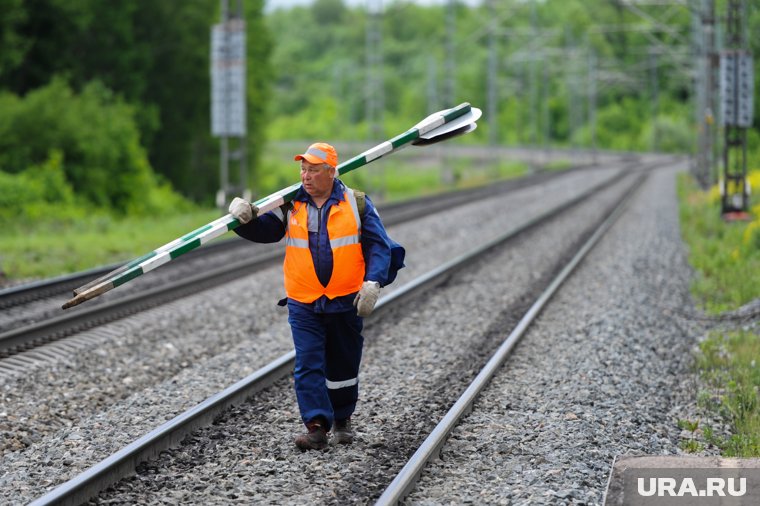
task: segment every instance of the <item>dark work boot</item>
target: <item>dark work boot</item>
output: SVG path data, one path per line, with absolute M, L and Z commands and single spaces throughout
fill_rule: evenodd
M 336 420 L 334 424 L 333 431 L 333 442 L 336 444 L 350 444 L 353 442 L 354 434 L 352 428 L 350 418 L 343 420 Z
M 327 435 L 325 425 L 319 420 L 313 420 L 306 423 L 307 433 L 300 435 L 295 438 L 295 445 L 302 450 L 321 449 L 327 447 L 328 443 Z

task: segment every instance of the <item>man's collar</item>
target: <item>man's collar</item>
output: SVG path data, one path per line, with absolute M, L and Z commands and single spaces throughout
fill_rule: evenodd
M 344 195 L 346 188 L 344 183 L 336 177 L 333 182 L 333 186 L 332 191 L 326 202 L 330 202 L 333 199 L 338 202 L 345 200 Z M 311 196 L 307 193 L 303 187 L 300 187 L 293 199 L 294 200 L 313 203 Z

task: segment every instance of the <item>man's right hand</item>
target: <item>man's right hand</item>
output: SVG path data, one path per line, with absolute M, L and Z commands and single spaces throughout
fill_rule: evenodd
M 235 197 L 229 206 L 229 213 L 234 217 L 242 224 L 246 224 L 257 217 L 259 211 L 258 207 L 243 199 L 238 197 Z

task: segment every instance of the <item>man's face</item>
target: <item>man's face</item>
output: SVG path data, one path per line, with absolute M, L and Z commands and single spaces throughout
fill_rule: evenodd
M 335 168 L 327 166 L 323 164 L 313 164 L 302 158 L 300 172 L 302 184 L 306 192 L 313 198 L 323 198 L 329 196 L 332 190 Z

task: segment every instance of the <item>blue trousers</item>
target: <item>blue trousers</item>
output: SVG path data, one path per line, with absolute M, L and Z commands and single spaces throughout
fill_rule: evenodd
M 327 422 L 329 430 L 335 420 L 342 420 L 351 416 L 355 409 L 358 398 L 358 374 L 363 344 L 363 319 L 357 315 L 354 308 L 347 312 L 333 313 L 315 313 L 308 308 L 297 304 L 288 303 L 289 320 L 295 348 L 295 389 L 301 417 L 304 423 L 322 416 Z

